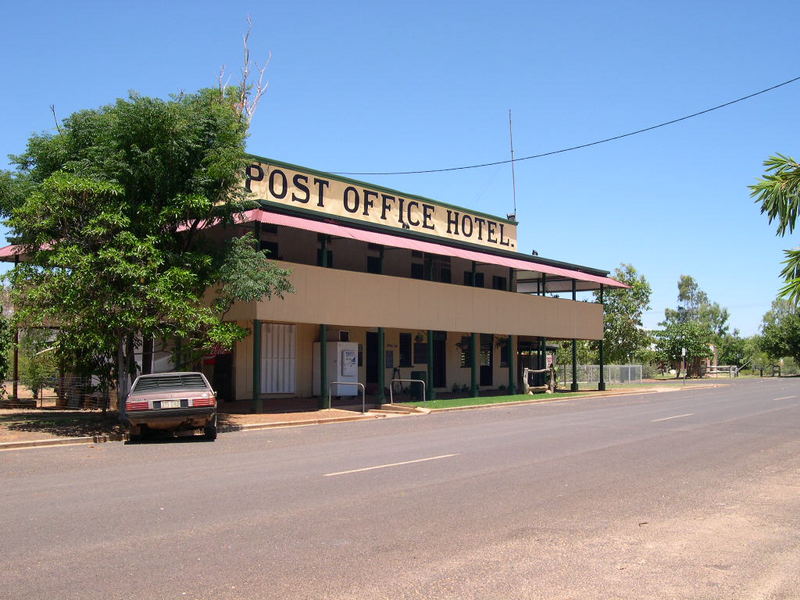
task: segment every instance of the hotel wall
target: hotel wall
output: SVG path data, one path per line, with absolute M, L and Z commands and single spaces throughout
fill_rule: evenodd
M 296 390 L 295 394 L 262 394 L 263 398 L 312 397 L 313 378 L 313 344 L 319 340 L 319 325 L 297 324 L 297 348 Z M 446 332 L 446 386 L 435 389 L 444 392 L 451 392 L 454 385 L 459 389 L 471 385 L 471 368 L 461 366 L 461 351 L 457 345 L 463 337 L 470 337 L 470 332 Z M 253 344 L 252 335 L 237 343 L 234 352 L 234 372 L 237 399 L 252 399 L 252 354 Z M 339 331 L 348 331 L 349 341 L 359 343 L 361 352 L 361 363 L 358 368 L 358 380 L 366 383 L 366 339 L 368 331 L 377 331 L 373 328 L 334 325 L 328 325 L 328 342 L 339 341 Z M 482 386 L 482 389 L 494 389 L 502 386 L 507 387 L 509 382 L 508 368 L 500 366 L 501 351 L 496 344 L 498 337 L 494 336 L 492 345 L 493 359 L 493 382 L 491 386 Z M 427 341 L 427 332 L 410 329 L 385 329 L 385 350 L 392 353 L 395 366 L 399 365 L 400 333 L 421 334 Z M 427 371 L 426 363 L 415 363 L 408 367 L 397 367 L 401 379 L 409 379 L 413 371 Z M 388 388 L 395 369 L 388 367 L 385 373 L 385 381 Z M 253 323 L 239 322 L 241 326 L 251 328 Z M 406 388 L 409 383 L 402 383 Z

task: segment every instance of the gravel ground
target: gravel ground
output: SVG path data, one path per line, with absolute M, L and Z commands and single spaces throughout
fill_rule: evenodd
M 79 437 L 122 434 L 124 430 L 119 423 L 117 413 L 112 410 L 103 415 L 102 411 L 74 410 L 66 410 L 0 409 L 0 443 L 43 440 L 59 438 Z M 262 424 L 279 424 L 297 422 L 306 422 L 313 423 L 322 420 L 348 418 L 361 415 L 348 410 L 328 409 L 315 411 L 251 414 L 236 414 L 220 413 L 219 420 L 220 426 L 235 429 L 243 426 Z

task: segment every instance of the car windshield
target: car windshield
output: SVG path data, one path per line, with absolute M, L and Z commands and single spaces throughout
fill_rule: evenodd
M 131 394 L 159 391 L 168 392 L 175 391 L 206 390 L 208 389 L 202 375 L 198 373 L 188 373 L 179 375 L 170 375 L 147 377 L 140 378 L 136 383 L 134 388 Z

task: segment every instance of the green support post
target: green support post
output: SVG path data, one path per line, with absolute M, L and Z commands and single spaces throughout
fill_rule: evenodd
M 579 391 L 579 386 L 577 380 L 577 342 L 574 338 L 572 341 L 572 376 L 571 391 L 575 392 Z
M 385 403 L 385 377 L 386 373 L 385 346 L 385 331 L 383 327 L 378 327 L 378 393 L 377 398 L 379 406 Z
M 431 400 L 434 398 L 433 381 L 433 331 L 428 329 L 427 334 L 426 356 L 427 362 L 425 393 L 425 400 Z M 429 254 L 425 254 L 425 261 L 424 265 L 425 271 L 424 275 L 426 280 L 433 281 L 433 257 Z
M 572 339 L 572 378 L 571 391 L 574 392 L 580 391 L 577 380 L 577 343 L 576 339 Z M 576 302 L 576 280 L 572 279 L 572 300 Z
M 508 374 L 509 380 L 508 387 L 508 391 L 510 395 L 516 394 L 516 336 L 510 335 L 508 339 Z
M 434 334 L 433 330 L 428 330 L 427 335 L 427 364 L 426 399 L 429 400 L 433 400 L 435 396 L 433 385 L 433 342 Z
M 327 338 L 328 332 L 327 325 L 321 323 L 320 328 L 320 397 L 319 406 L 322 410 L 331 408 L 328 392 L 327 354 Z
M 606 391 L 606 385 L 604 377 L 604 341 L 602 337 L 599 342 L 599 376 L 598 391 Z M 601 306 L 603 305 L 603 297 L 604 287 L 601 283 L 599 293 L 599 298 Z M 603 320 L 603 338 L 604 336 L 605 327 Z
M 604 377 L 604 351 L 603 340 L 599 340 L 599 376 L 598 391 L 606 391 L 606 385 Z
M 257 413 L 263 412 L 263 401 L 260 395 L 261 371 L 261 321 L 257 319 L 253 319 L 253 378 L 252 382 L 253 390 L 253 411 Z
M 472 333 L 470 339 L 471 357 L 471 393 L 472 397 L 479 397 L 478 372 L 478 354 L 479 346 L 477 333 Z
M 320 324 L 320 397 L 319 406 L 322 410 L 331 408 L 328 391 L 327 354 L 327 345 L 328 329 L 326 324 Z M 328 268 L 328 261 L 327 244 L 328 240 L 327 236 L 323 235 L 320 240 L 320 263 L 323 268 Z

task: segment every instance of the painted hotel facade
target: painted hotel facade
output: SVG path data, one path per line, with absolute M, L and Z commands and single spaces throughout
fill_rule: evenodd
M 236 234 L 251 231 L 278 265 L 290 270 L 294 294 L 235 306 L 225 317 L 250 329 L 251 335 L 237 344 L 231 354 L 215 357 L 205 365 L 224 398 L 254 401 L 254 410 L 268 410 L 274 401 L 317 396 L 321 407 L 327 406 L 328 389 L 336 375 L 330 361 L 331 348 L 347 348 L 351 381 L 362 383 L 371 402 L 383 402 L 394 379 L 425 379 L 428 395 L 457 390 L 475 395 L 486 390 L 520 391 L 522 365 L 543 349 L 545 340 L 603 339 L 603 305 L 577 300 L 576 292 L 623 286 L 601 270 L 523 254 L 517 249 L 517 222 L 472 211 L 374 185 L 252 155 L 246 174 L 245 188 L 260 207 L 244 213 Z M 551 297 L 554 291 L 567 297 Z

